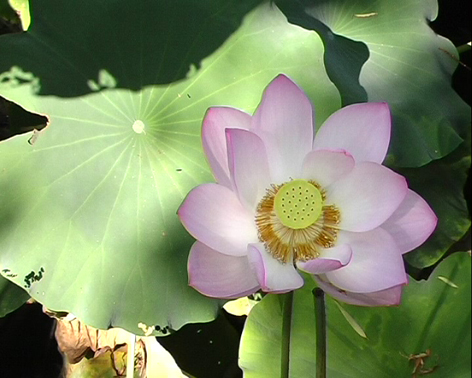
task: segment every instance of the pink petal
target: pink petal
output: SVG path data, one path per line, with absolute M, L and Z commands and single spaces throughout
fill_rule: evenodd
M 349 245 L 345 244 L 341 245 L 338 245 L 332 248 L 322 250 L 320 257 L 315 259 L 304 262 L 297 262 L 297 267 L 302 270 L 312 274 L 321 274 L 325 273 L 329 271 L 335 270 L 347 265 L 350 261 L 352 256 L 352 251 Z
M 382 163 L 386 155 L 390 141 L 391 123 L 391 116 L 388 104 L 384 103 L 364 103 L 360 104 L 354 104 L 341 109 L 333 114 L 326 120 L 317 133 L 315 138 L 313 147 L 317 150 L 322 149 L 328 149 L 333 150 L 340 149 L 348 151 L 355 159 L 357 163 L 364 161 L 369 161 L 378 163 Z
M 352 171 L 345 177 L 335 182 L 327 188 L 327 203 L 332 203 L 341 211 L 341 222 L 338 226 L 344 230 L 359 232 L 371 230 L 379 226 L 387 220 L 399 206 L 405 197 L 408 190 L 406 181 L 404 177 L 377 163 L 365 162 L 356 165 Z
M 404 285 L 398 285 L 384 290 L 368 293 L 354 293 L 342 291 L 330 283 L 324 280 L 319 276 L 315 276 L 315 279 L 320 288 L 328 294 L 337 299 L 346 303 L 355 305 L 366 306 L 385 306 L 400 305 L 402 290 Z
M 189 284 L 201 293 L 207 296 L 221 298 L 235 298 L 249 295 L 260 289 L 259 285 L 254 274 L 251 271 L 247 257 L 245 256 L 240 257 L 230 256 L 220 253 L 197 241 L 193 245 L 190 252 L 188 264 L 189 280 Z
M 249 131 L 237 129 L 227 129 L 228 157 L 230 173 L 233 184 L 239 195 L 240 200 L 250 208 L 255 210 L 258 202 L 265 194 L 271 183 L 268 163 L 264 144 L 260 138 L 255 134 Z
M 253 131 L 261 137 L 266 147 L 272 174 L 275 181 L 281 183 L 295 177 L 299 177 L 303 160 L 306 154 L 312 149 L 313 133 L 313 111 L 310 101 L 303 91 L 292 81 L 287 76 L 279 75 L 269 85 L 265 91 L 261 102 L 253 117 Z
M 323 187 L 326 187 L 335 181 L 348 174 L 355 166 L 354 159 L 349 155 L 344 152 L 327 151 L 323 150 L 319 150 L 317 151 L 312 151 L 306 155 L 303 165 L 303 170 L 302 177 L 306 179 L 310 179 L 315 181 Z
M 286 292 L 300 288 L 304 283 L 303 279 L 298 273 L 292 263 L 285 264 L 273 258 L 266 250 L 262 243 L 256 243 L 248 245 L 248 258 L 251 266 L 263 291 L 277 293 L 281 293 Z
M 241 203 L 234 192 L 224 186 L 212 183 L 201 185 L 195 188 L 189 193 L 178 211 L 180 219 L 184 226 L 191 235 L 198 240 L 213 249 L 225 254 L 239 256 L 247 255 L 247 244 L 258 240 L 254 217 Z
M 251 116 L 244 112 L 234 108 L 226 107 L 213 107 L 208 110 L 203 121 L 202 132 L 202 138 L 203 148 L 206 155 L 215 178 L 217 182 L 224 186 L 231 187 L 227 157 L 227 148 L 225 130 L 228 128 L 249 129 L 251 125 Z
M 349 244 L 352 249 L 352 259 L 348 265 L 339 269 L 325 273 L 328 280 L 342 290 L 359 293 L 368 293 L 382 290 L 407 283 L 407 278 L 402 257 L 393 237 L 380 227 L 372 231 L 361 233 L 356 233 L 341 231 L 338 236 L 338 243 L 343 244 Z
M 437 224 L 437 217 L 425 200 L 409 189 L 407 195 L 399 207 L 387 221 L 380 226 L 389 232 L 394 238 L 402 253 L 408 252 L 416 248 L 425 242 L 428 237 L 432 234 Z

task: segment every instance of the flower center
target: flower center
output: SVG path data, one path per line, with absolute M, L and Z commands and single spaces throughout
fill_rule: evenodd
M 326 195 L 320 185 L 313 181 L 297 179 L 280 185 L 272 185 L 258 204 L 255 221 L 258 232 L 259 239 L 265 246 L 268 252 L 275 258 L 283 263 L 299 261 L 306 261 L 316 258 L 320 255 L 320 248 L 329 248 L 334 246 L 338 235 L 338 225 L 340 221 L 340 212 L 334 205 L 325 203 Z
M 322 212 L 323 200 L 322 195 L 319 189 L 309 182 L 304 180 L 293 180 L 283 185 L 278 191 L 274 198 L 274 210 L 280 221 L 283 225 L 292 229 L 303 229 L 314 223 L 320 216 Z

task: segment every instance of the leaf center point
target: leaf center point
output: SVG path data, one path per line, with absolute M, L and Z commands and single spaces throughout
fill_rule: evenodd
M 133 123 L 132 127 L 133 131 L 139 134 L 143 133 L 145 128 L 145 124 L 141 120 L 137 120 Z

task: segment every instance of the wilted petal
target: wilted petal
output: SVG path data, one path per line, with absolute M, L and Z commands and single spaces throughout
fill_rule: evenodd
M 359 232 L 371 230 L 379 226 L 387 220 L 399 206 L 405 197 L 408 190 L 405 178 L 399 175 L 387 168 L 376 163 L 366 162 L 356 165 L 352 171 L 345 177 L 335 182 L 327 188 L 327 202 L 335 205 L 341 211 L 341 222 L 339 227 L 344 230 Z
M 277 293 L 281 293 L 286 292 L 300 288 L 304 283 L 302 278 L 291 263 L 284 264 L 272 257 L 265 249 L 264 245 L 261 243 L 256 243 L 248 245 L 248 258 L 251 266 L 263 291 Z
M 354 104 L 343 108 L 334 113 L 326 120 L 317 133 L 314 142 L 314 150 L 324 149 L 333 150 L 340 149 L 345 150 L 351 154 L 355 159 L 357 163 L 364 161 L 382 163 L 386 155 L 390 141 L 391 125 L 391 116 L 388 104 L 384 103 L 364 103 L 360 104 Z
M 249 295 L 260 289 L 258 282 L 250 267 L 246 256 L 239 257 L 222 254 L 197 241 L 192 247 L 190 252 L 188 264 L 189 280 L 189 284 L 201 293 L 210 297 L 225 298 L 235 298 Z
M 400 304 L 402 291 L 404 285 L 398 285 L 384 290 L 368 293 L 353 293 L 340 290 L 327 281 L 322 280 L 323 277 L 315 276 L 315 280 L 321 289 L 331 296 L 344 302 L 350 304 L 364 306 L 391 306 Z
M 361 233 L 356 233 L 343 231 L 339 232 L 338 241 L 341 244 L 349 244 L 352 249 L 352 258 L 349 264 L 339 269 L 325 273 L 328 280 L 342 290 L 359 293 L 368 293 L 382 290 L 407 283 L 407 278 L 401 253 L 391 235 L 380 227 L 372 231 Z
M 407 195 L 399 207 L 393 214 L 381 227 L 389 232 L 394 238 L 402 253 L 408 252 L 416 248 L 425 242 L 428 237 L 432 234 L 437 224 L 437 217 L 425 200 L 409 189 Z
M 249 131 L 237 129 L 228 129 L 226 132 L 227 136 L 229 169 L 232 181 L 241 201 L 247 205 L 250 209 L 255 209 L 258 201 L 262 198 L 270 186 L 271 182 L 266 152 L 264 144 L 260 138 L 255 134 Z
M 319 150 L 310 152 L 305 158 L 303 165 L 303 170 L 302 177 L 305 179 L 310 179 L 315 181 L 323 187 L 327 187 L 335 181 L 348 174 L 354 167 L 355 163 L 353 157 L 344 152 Z
M 203 184 L 193 189 L 188 195 L 179 209 L 178 214 L 181 221 L 187 230 L 193 237 L 212 248 L 225 254 L 239 256 L 246 255 L 247 251 L 247 244 L 258 241 L 254 220 L 254 214 L 251 214 L 241 203 L 235 193 L 226 187 L 218 184 Z
M 204 119 L 202 129 L 202 142 L 204 151 L 206 155 L 215 178 L 217 182 L 224 186 L 231 187 L 227 156 L 227 148 L 225 131 L 227 128 L 240 129 L 249 129 L 251 125 L 251 121 L 252 117 L 248 114 L 235 108 L 225 107 L 211 107 L 207 112 Z
M 313 111 L 310 101 L 302 90 L 292 81 L 284 75 L 278 75 L 269 85 L 266 89 L 261 102 L 253 118 L 252 130 L 261 137 L 266 147 L 272 174 L 275 182 L 283 182 L 288 180 L 292 177 L 299 177 L 303 160 L 306 154 L 312 149 L 313 133 Z
M 332 248 L 327 249 L 323 249 L 319 257 L 315 259 L 304 262 L 297 262 L 297 267 L 302 270 L 312 274 L 322 274 L 334 270 L 338 269 L 346 265 L 350 262 L 352 255 L 352 251 L 349 245 L 345 244 L 341 245 L 338 245 Z

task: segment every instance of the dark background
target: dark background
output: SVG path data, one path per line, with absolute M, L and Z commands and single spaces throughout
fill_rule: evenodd
M 0 320 L 0 377 L 5 378 L 55 378 L 60 376 L 62 365 L 62 357 L 58 351 L 54 335 L 54 321 L 43 313 L 40 305 L 36 303 L 24 305 Z M 170 336 L 158 339 L 162 345 L 170 351 L 182 369 L 197 378 L 232 378 L 243 377 L 237 364 L 239 341 L 245 318 L 229 315 L 222 310 L 218 318 L 212 323 L 187 325 Z M 440 0 L 439 5 L 439 17 L 431 26 L 436 32 L 448 38 L 457 46 L 463 45 L 471 40 L 471 1 L 452 1 Z M 36 125 L 41 122 L 41 118 L 22 114 L 20 110 L 0 97 L 0 140 L 25 130 L 16 130 L 13 120 L 20 116 L 27 124 Z M 470 80 L 471 55 L 470 51 L 461 54 L 461 62 L 453 78 L 453 87 L 470 106 L 471 90 Z M 0 35 L 15 31 L 16 26 L 8 20 L 0 19 Z M 469 179 L 464 189 L 470 210 L 470 171 Z

